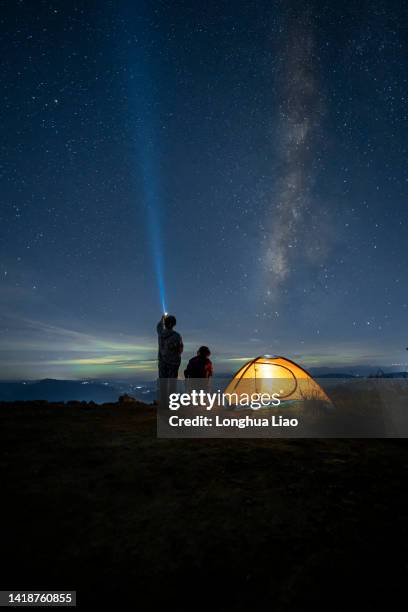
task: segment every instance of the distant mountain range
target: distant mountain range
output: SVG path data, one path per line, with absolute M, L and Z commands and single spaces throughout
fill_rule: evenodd
M 127 394 L 146 403 L 152 403 L 157 397 L 157 386 L 156 381 L 138 382 L 131 382 L 124 380 L 103 381 L 95 379 L 79 380 L 66 380 L 44 379 L 36 381 L 8 381 L 0 382 L 0 401 L 14 401 L 45 400 L 50 402 L 83 401 L 93 401 L 97 403 L 116 402 L 120 395 Z M 310 372 L 315 378 L 324 380 L 349 379 L 378 375 L 384 378 L 408 378 L 408 372 L 396 372 L 388 368 L 379 368 L 363 366 L 358 366 L 351 368 L 310 368 Z M 214 377 L 213 386 L 223 390 L 231 377 L 227 375 Z M 180 380 L 180 391 L 184 385 Z
M 118 381 L 80 380 L 66 380 L 44 379 L 36 381 L 0 382 L 0 401 L 37 400 L 43 400 L 54 402 L 75 400 L 84 401 L 93 401 L 97 403 L 116 402 L 119 396 L 126 393 L 147 403 L 152 402 L 156 396 L 156 383 L 133 383 Z
M 392 374 L 398 377 L 405 372 L 397 372 L 396 367 L 368 365 L 355 365 L 353 366 L 329 367 L 315 367 L 305 368 L 315 377 L 330 377 L 334 378 L 339 377 L 349 377 L 372 376 L 379 372 L 380 372 L 384 375 Z
M 314 375 L 314 378 L 319 379 L 351 379 L 361 377 L 352 374 L 344 373 L 326 373 L 322 374 Z

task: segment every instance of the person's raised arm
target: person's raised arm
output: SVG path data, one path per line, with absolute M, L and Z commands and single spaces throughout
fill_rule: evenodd
M 156 330 L 157 328 L 157 333 L 159 334 L 163 331 L 164 327 L 164 323 L 165 315 L 162 315 L 162 316 L 158 324 L 157 325 Z

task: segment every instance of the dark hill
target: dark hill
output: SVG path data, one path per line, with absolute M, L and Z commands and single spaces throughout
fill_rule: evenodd
M 155 408 L 141 404 L 70 405 L 27 402 L 0 406 L 2 484 L 2 584 L 24 589 L 76 589 L 80 609 L 103 606 L 124 610 L 126 601 L 141 609 L 181 610 L 188 608 L 243 611 L 272 609 L 277 612 L 309 609 L 344 610 L 352 605 L 362 609 L 389 608 L 405 595 L 407 544 L 407 486 L 408 447 L 405 440 L 313 440 L 267 439 L 169 440 L 156 438 Z

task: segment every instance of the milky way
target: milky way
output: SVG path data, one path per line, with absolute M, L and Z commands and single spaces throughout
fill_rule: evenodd
M 202 344 L 210 346 L 217 373 L 230 370 L 252 356 L 278 352 L 305 365 L 350 363 L 404 364 L 407 353 L 400 334 L 407 321 L 408 92 L 406 7 L 386 0 L 329 2 L 310 0 L 269 0 L 204 3 L 195 1 L 50 2 L 5 2 L 0 26 L 2 102 L 0 109 L 2 127 L 0 229 L 0 378 L 115 376 L 155 376 L 156 326 L 162 311 L 156 279 L 163 277 L 171 311 L 185 342 L 184 365 Z
M 314 56 L 314 42 L 308 15 L 303 15 L 300 26 L 297 19 L 288 32 L 283 55 L 285 59 L 280 83 L 281 95 L 276 143 L 278 160 L 278 165 L 275 188 L 271 194 L 270 220 L 270 232 L 266 249 L 264 264 L 267 273 L 266 290 L 267 296 L 274 300 L 278 299 L 280 289 L 300 259 L 305 257 L 318 258 L 319 242 L 316 238 L 315 218 L 311 193 L 314 178 L 312 165 L 314 140 L 320 128 L 323 106 Z

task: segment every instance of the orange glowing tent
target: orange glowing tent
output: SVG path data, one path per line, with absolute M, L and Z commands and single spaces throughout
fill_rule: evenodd
M 263 355 L 249 361 L 239 369 L 225 389 L 223 394 L 238 394 L 266 393 L 270 395 L 277 393 L 281 400 L 320 400 L 331 403 L 330 399 L 320 386 L 305 369 L 289 359 L 279 356 Z

